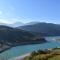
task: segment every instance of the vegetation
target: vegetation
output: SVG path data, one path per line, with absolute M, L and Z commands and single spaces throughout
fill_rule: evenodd
M 59 35 L 60 37 L 60 25 L 59 24 L 47 23 L 42 22 L 42 23 L 39 22 L 34 24 L 28 25 L 17 27 L 18 28 L 28 31 L 39 33 L 41 33 L 45 36 L 55 36 Z
M 36 34 L 26 31 L 20 29 L 8 27 L 9 26 L 4 26 L 0 25 L 0 51 L 5 50 L 7 49 L 5 48 L 10 48 L 14 46 L 20 45 L 33 44 L 37 43 L 36 44 L 38 43 L 43 43 L 47 41 L 45 39 L 40 36 L 42 35 L 38 36 Z
M 56 41 L 60 41 L 60 38 L 56 38 Z
M 26 60 L 60 60 L 60 48 L 52 48 L 54 49 L 50 49 L 42 50 L 34 51 L 29 55 L 31 56 L 27 56 L 23 59 Z

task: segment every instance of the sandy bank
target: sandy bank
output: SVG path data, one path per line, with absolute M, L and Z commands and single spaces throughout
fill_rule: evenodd
M 11 59 L 8 60 L 23 60 L 23 58 L 30 55 L 30 53 L 26 53 L 28 54 L 25 54 L 21 56 L 15 57 Z

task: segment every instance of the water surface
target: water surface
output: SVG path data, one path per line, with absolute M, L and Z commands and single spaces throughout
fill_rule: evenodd
M 36 50 L 42 49 L 46 49 L 51 48 L 60 47 L 60 42 L 54 41 L 53 38 L 59 38 L 57 37 L 48 37 L 46 38 L 49 42 L 42 44 L 37 44 L 27 45 L 17 46 L 10 49 L 0 54 L 0 60 L 9 60 L 11 58 L 19 56 L 33 51 Z

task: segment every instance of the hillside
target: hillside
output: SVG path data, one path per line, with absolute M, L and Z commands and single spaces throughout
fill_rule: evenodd
M 48 50 L 50 49 L 42 50 L 33 51 L 30 55 L 29 55 L 22 59 L 25 60 L 60 60 L 60 48 L 55 48 L 53 49 Z
M 0 51 L 2 47 L 3 51 L 5 48 L 14 46 L 19 45 L 33 44 L 38 43 L 42 43 L 46 42 L 46 40 L 40 36 L 34 34 L 20 29 L 13 28 L 6 26 L 2 26 L 1 24 L 0 29 Z
M 30 25 L 29 25 L 17 27 L 19 30 L 19 28 L 24 30 L 32 32 L 41 33 L 46 36 L 47 34 L 47 36 L 50 35 L 60 35 L 60 25 L 59 24 L 47 23 L 38 23 Z

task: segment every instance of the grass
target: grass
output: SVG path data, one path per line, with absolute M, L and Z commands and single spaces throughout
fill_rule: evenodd
M 60 60 L 60 48 L 56 48 L 52 49 L 48 50 L 50 49 L 42 50 L 33 51 L 30 55 L 31 56 L 27 56 L 23 59 L 26 60 Z
M 56 41 L 60 41 L 60 38 L 56 38 Z
M 54 57 L 47 59 L 50 60 L 60 60 L 60 55 L 55 56 Z

